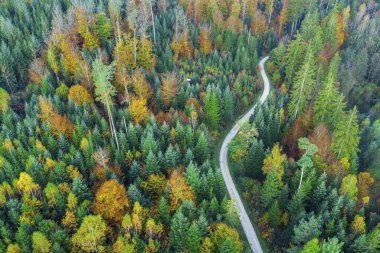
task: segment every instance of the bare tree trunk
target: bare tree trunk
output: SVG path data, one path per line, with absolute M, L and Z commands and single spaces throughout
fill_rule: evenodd
M 299 191 L 302 184 L 303 176 L 304 172 L 304 168 L 302 166 L 301 168 L 301 175 L 299 184 L 298 191 Z
M 107 112 L 108 112 L 111 129 L 111 132 L 114 136 L 117 146 L 118 152 L 119 150 L 119 144 L 117 135 L 113 120 L 112 114 L 109 104 L 107 97 L 108 96 L 105 96 L 106 102 Z

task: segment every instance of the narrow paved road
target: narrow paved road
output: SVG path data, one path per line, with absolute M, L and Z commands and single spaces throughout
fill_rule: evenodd
M 241 223 L 251 248 L 254 253 L 262 253 L 263 251 L 255 231 L 247 213 L 232 179 L 228 166 L 228 145 L 238 132 L 242 125 L 247 122 L 254 111 L 257 105 L 256 103 L 235 125 L 230 131 L 224 140 L 221 148 L 220 155 L 220 165 L 225 183 L 229 193 L 230 197 L 235 200 L 239 213 Z M 263 93 L 260 98 L 260 105 L 264 102 L 269 94 L 270 90 L 270 86 L 269 81 L 264 68 L 264 63 L 268 60 L 269 56 L 267 56 L 261 60 L 259 64 L 260 68 L 260 72 L 262 76 L 264 83 L 264 89 Z

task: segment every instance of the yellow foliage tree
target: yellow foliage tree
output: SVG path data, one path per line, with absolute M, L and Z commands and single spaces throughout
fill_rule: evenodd
M 176 170 L 174 170 L 170 175 L 169 181 L 170 189 L 170 205 L 172 210 L 175 210 L 179 208 L 185 200 L 188 200 L 194 202 L 192 203 L 196 203 L 196 197 L 192 189 L 187 183 L 181 174 Z
M 163 194 L 167 182 L 165 176 L 161 175 L 160 175 L 151 174 L 148 179 L 147 181 L 142 182 L 142 188 L 148 191 L 155 200 L 159 199 Z
M 107 227 L 105 222 L 100 215 L 89 215 L 84 218 L 82 223 L 80 227 L 76 233 L 72 236 L 71 240 L 74 247 L 73 252 L 80 252 L 81 249 L 84 252 L 104 252 L 104 248 L 103 243 L 105 242 L 106 236 Z
M 87 103 L 91 103 L 92 101 L 92 97 L 88 91 L 84 86 L 80 85 L 72 85 L 69 90 L 68 97 L 76 103 L 81 105 L 82 104 Z
M 363 217 L 359 215 L 355 215 L 354 219 L 351 224 L 351 229 L 354 235 L 360 234 L 364 234 L 366 229 L 366 225 L 365 222 L 364 217 Z
M 233 228 L 224 223 L 220 223 L 215 226 L 215 230 L 211 233 L 211 238 L 213 242 L 220 251 L 222 245 L 227 238 L 229 238 L 232 242 L 234 248 L 234 252 L 242 252 L 243 250 L 243 244 L 240 239 L 239 234 L 236 229 Z
M 164 102 L 167 107 L 169 107 L 172 101 L 173 97 L 174 97 L 178 94 L 179 90 L 179 81 L 175 72 L 172 72 L 165 74 L 162 81 L 162 94 Z
M 262 169 L 264 175 L 268 174 L 270 170 L 274 167 L 276 168 L 277 172 L 278 179 L 281 184 L 283 184 L 282 179 L 283 174 L 284 176 L 284 168 L 283 164 L 286 158 L 285 154 L 282 154 L 281 151 L 279 144 L 276 144 L 272 149 L 271 154 L 268 155 L 264 160 L 263 168 Z
M 6 90 L 0 87 L 0 111 L 4 112 L 7 111 L 8 107 L 8 102 L 9 104 L 10 97 Z
M 25 172 L 21 172 L 19 176 L 19 178 L 16 183 L 16 185 L 19 189 L 21 192 L 29 194 L 35 194 L 40 190 L 40 186 L 38 184 L 34 183 L 32 177 L 28 174 Z
M 17 243 L 13 244 L 10 244 L 8 245 L 6 253 L 20 253 L 22 252 L 21 249 Z
M 153 53 L 152 49 L 153 47 L 151 42 L 148 38 L 144 37 L 142 38 L 141 38 L 139 47 L 137 53 L 137 62 L 139 66 L 144 68 L 145 70 L 150 71 L 154 68 L 155 64 L 155 56 Z
M 96 193 L 94 203 L 94 212 L 103 216 L 107 220 L 114 222 L 120 222 L 128 208 L 129 202 L 128 204 L 128 199 L 126 191 L 124 185 L 118 183 L 117 180 L 113 179 L 105 182 L 99 189 Z
M 129 110 L 135 123 L 140 123 L 144 118 L 148 111 L 147 107 L 146 106 L 146 99 L 144 98 L 133 98 L 131 104 L 129 108 Z
M 212 44 L 212 40 L 211 38 L 209 29 L 206 27 L 202 27 L 200 31 L 199 40 L 199 45 L 201 52 L 205 54 L 209 54 L 212 50 L 213 45 Z
M 136 70 L 132 78 L 134 94 L 135 93 L 138 97 L 147 99 L 148 100 L 152 97 L 153 93 L 149 85 L 146 81 L 141 71 L 140 70 Z

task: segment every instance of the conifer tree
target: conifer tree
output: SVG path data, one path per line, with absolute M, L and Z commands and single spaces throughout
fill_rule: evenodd
M 262 176 L 261 169 L 263 165 L 263 162 L 265 158 L 264 150 L 264 146 L 262 141 L 255 138 L 250 148 L 247 156 L 245 160 L 245 172 L 247 176 L 255 178 L 261 178 Z
M 301 67 L 297 73 L 295 77 L 294 83 L 290 92 L 289 112 L 292 117 L 296 118 L 298 114 L 302 114 L 308 105 L 312 90 L 315 83 L 315 66 L 316 66 L 314 54 L 314 49 L 312 45 L 313 44 L 309 44 L 305 57 L 304 61 Z
M 186 247 L 189 252 L 190 253 L 197 253 L 200 251 L 201 241 L 201 236 L 199 228 L 197 224 L 198 223 L 193 223 L 189 228 L 187 232 L 187 234 Z
M 181 209 L 178 209 L 172 219 L 171 224 L 169 238 L 170 244 L 174 251 L 176 252 L 180 252 L 186 249 L 186 244 L 187 232 L 189 228 L 189 223 L 188 219 L 184 216 Z
M 218 95 L 214 89 L 213 89 L 208 92 L 208 93 L 205 100 L 205 109 L 206 109 L 209 121 L 209 123 L 212 129 L 217 130 L 219 126 L 220 118 L 220 108 Z
M 266 208 L 279 196 L 280 192 L 280 184 L 278 180 L 277 171 L 275 167 L 273 167 L 269 172 L 267 175 L 262 188 L 261 197 L 260 201 L 263 208 Z
M 355 107 L 347 113 L 339 122 L 337 122 L 336 128 L 333 134 L 332 145 L 332 149 L 337 155 L 338 159 L 345 157 L 349 158 L 350 161 L 355 161 L 358 149 L 358 145 L 360 140 L 360 132 L 358 122 L 357 113 L 357 108 Z
M 209 155 L 209 149 L 207 140 L 205 135 L 202 131 L 200 135 L 199 135 L 197 143 L 195 147 L 195 157 L 198 164 L 202 164 L 208 159 Z
M 343 110 L 345 109 L 344 95 L 340 94 L 337 86 L 335 64 L 332 63 L 326 80 L 323 88 L 318 95 L 315 100 L 314 105 L 314 111 L 315 113 L 313 118 L 315 126 L 319 123 L 324 122 L 328 125 L 331 130 L 335 130 L 335 124 L 340 121 L 344 114 Z

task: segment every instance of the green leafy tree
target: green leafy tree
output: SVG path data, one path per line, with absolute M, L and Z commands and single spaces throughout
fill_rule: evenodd
M 111 132 L 116 140 L 117 147 L 119 151 L 119 144 L 115 126 L 114 123 L 111 108 L 112 101 L 112 97 L 116 94 L 116 89 L 111 82 L 113 78 L 114 70 L 114 64 L 108 65 L 103 64 L 102 60 L 98 58 L 93 63 L 93 78 L 95 85 L 95 90 L 96 100 L 99 101 L 106 106 L 108 117 L 109 123 L 111 128 Z
M 71 240 L 74 246 L 85 252 L 100 252 L 104 250 L 104 246 L 103 245 L 105 241 L 107 228 L 106 223 L 100 215 L 89 215 L 83 219 L 83 221 L 80 227 L 74 235 L 73 235 Z
M 319 243 L 317 238 L 315 238 L 306 243 L 306 244 L 303 248 L 301 252 L 302 253 L 320 253 L 321 251 L 321 247 L 320 249 Z
M 35 231 L 32 236 L 33 246 L 33 253 L 46 253 L 51 252 L 51 248 L 52 244 L 41 232 Z

